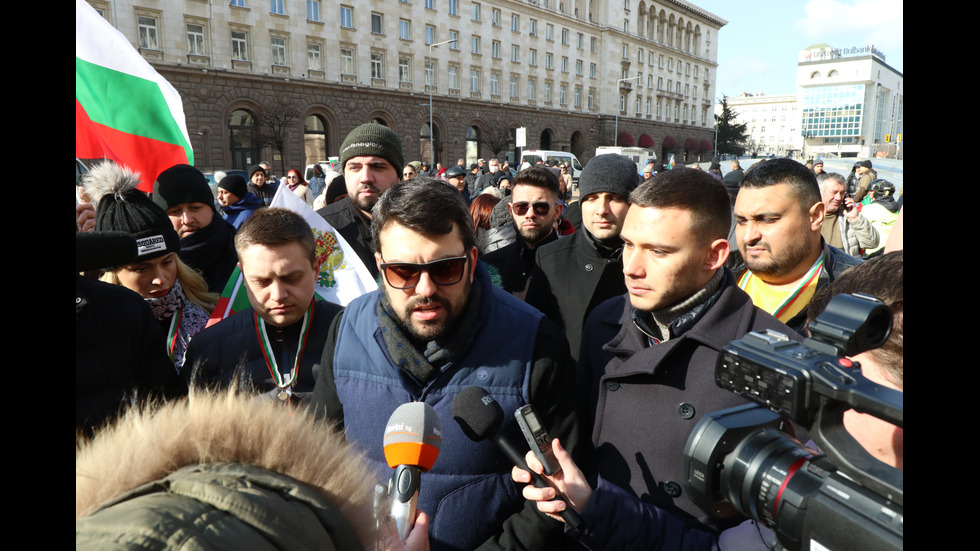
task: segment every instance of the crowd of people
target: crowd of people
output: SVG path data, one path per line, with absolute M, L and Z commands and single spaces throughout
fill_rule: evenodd
M 880 295 L 895 316 L 887 346 L 859 358 L 865 376 L 889 388 L 902 388 L 902 223 L 894 187 L 861 162 L 851 191 L 846 177 L 788 159 L 767 159 L 743 171 L 735 159 L 730 170 L 644 167 L 620 155 L 596 155 L 573 182 L 571 167 L 527 162 L 516 168 L 496 159 L 448 166 L 405 161 L 399 137 L 386 126 L 370 123 L 354 128 L 342 143 L 337 165 L 315 166 L 309 182 L 295 169 L 280 184 L 262 164 L 219 180 L 216 201 L 201 171 L 182 164 L 161 173 L 149 197 L 137 189 L 139 176 L 107 162 L 85 175 L 83 193 L 94 205 L 77 207 L 76 271 L 100 271 L 103 282 L 76 275 L 76 543 L 96 548 L 108 541 L 167 541 L 186 525 L 225 524 L 185 538 L 231 537 L 248 547 L 249 537 L 289 549 L 321 546 L 406 549 L 767 549 L 773 535 L 746 517 L 701 510 L 684 486 L 683 449 L 695 424 L 708 413 L 747 402 L 715 385 L 714 365 L 722 346 L 753 331 L 774 330 L 801 341 L 809 319 L 838 291 Z M 369 504 L 372 487 L 391 476 L 381 440 L 393 410 L 408 402 L 426 402 L 441 419 L 441 449 L 432 469 L 422 475 L 415 527 L 403 543 Z M 482 387 L 507 413 L 499 428 L 500 438 L 521 441 L 517 420 L 508 413 L 532 403 L 552 438 L 561 469 L 544 489 L 529 485 L 529 471 L 514 466 L 491 440 L 474 441 L 454 419 L 454 398 L 471 385 Z M 315 236 L 301 215 L 269 204 L 282 184 L 317 210 L 380 284 L 378 288 L 343 307 L 318 299 Z M 851 415 L 845 426 L 870 453 L 891 467 L 902 469 L 902 430 L 868 416 Z M 251 307 L 206 327 L 222 289 L 237 266 Z M 213 521 L 220 495 L 263 513 Z M 557 514 L 569 506 L 583 517 L 582 527 L 565 527 Z M 301 509 L 315 524 L 276 525 Z M 139 414 L 117 415 L 128 402 Z

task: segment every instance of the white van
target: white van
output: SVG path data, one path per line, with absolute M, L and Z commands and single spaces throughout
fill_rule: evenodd
M 653 149 L 642 148 L 638 147 L 606 146 L 601 146 L 596 148 L 596 155 L 609 154 L 618 154 L 630 158 L 637 166 L 639 174 L 642 174 L 644 167 L 651 162 L 655 162 L 657 158 Z
M 568 162 L 572 169 L 573 182 L 577 182 L 583 166 L 575 155 L 569 152 L 553 150 L 524 150 L 521 154 L 521 158 L 517 168 L 526 160 L 532 165 L 536 164 L 534 158 L 538 157 L 542 159 L 550 166 L 552 160 L 557 160 L 560 165 Z

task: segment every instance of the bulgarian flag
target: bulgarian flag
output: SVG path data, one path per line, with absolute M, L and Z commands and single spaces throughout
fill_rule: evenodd
M 176 90 L 144 60 L 122 33 L 113 27 L 83 0 L 76 0 L 76 157 L 85 159 L 108 158 L 141 174 L 140 189 L 149 192 L 159 173 L 176 164 L 193 164 L 194 159 L 187 132 L 181 99 Z

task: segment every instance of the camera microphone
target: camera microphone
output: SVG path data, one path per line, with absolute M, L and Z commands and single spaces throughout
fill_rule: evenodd
M 383 448 L 386 461 L 395 471 L 389 483 L 389 493 L 392 498 L 391 515 L 394 519 L 399 536 L 402 540 L 406 539 L 414 524 L 420 484 L 420 473 L 429 471 L 438 457 L 441 444 L 441 428 L 437 414 L 431 406 L 422 402 L 412 402 L 401 405 L 394 411 L 389 419 L 384 432 Z
M 495 443 L 510 461 L 518 467 L 530 473 L 534 486 L 541 488 L 550 486 L 546 480 L 528 467 L 523 455 L 499 430 L 504 418 L 504 412 L 498 403 L 481 387 L 471 386 L 463 389 L 454 399 L 451 408 L 452 415 L 468 438 L 477 442 L 488 438 Z M 575 510 L 568 506 L 561 512 L 561 516 L 569 527 L 578 530 L 583 520 Z

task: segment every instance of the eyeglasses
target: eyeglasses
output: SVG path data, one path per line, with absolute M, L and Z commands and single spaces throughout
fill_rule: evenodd
M 533 209 L 533 213 L 538 216 L 544 216 L 548 214 L 554 204 L 543 201 L 534 202 L 533 204 L 526 202 L 520 202 L 512 203 L 511 207 L 512 207 L 514 213 L 519 216 L 524 216 L 528 211 L 529 207 Z
M 413 288 L 419 283 L 422 271 L 428 273 L 431 280 L 437 285 L 444 286 L 454 285 L 462 281 L 468 256 L 464 256 L 448 258 L 425 263 L 405 263 L 397 262 L 380 264 L 380 268 L 387 282 L 391 287 L 402 290 Z
M 293 180 L 294 179 L 299 179 L 299 177 L 295 175 L 291 175 L 287 176 L 287 179 Z

